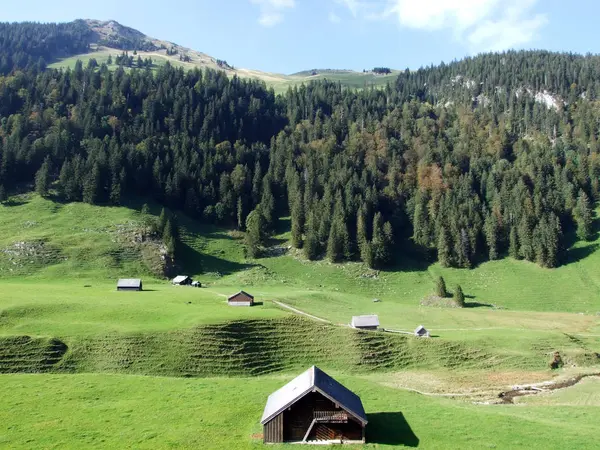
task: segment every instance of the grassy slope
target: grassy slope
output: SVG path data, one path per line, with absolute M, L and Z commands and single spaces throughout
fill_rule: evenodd
M 290 87 L 295 86 L 315 80 L 325 79 L 337 82 L 349 87 L 361 89 L 367 87 L 380 87 L 395 79 L 397 72 L 382 76 L 371 73 L 340 71 L 329 71 L 313 76 L 309 72 L 301 74 L 287 75 L 243 69 L 226 72 L 231 75 L 235 74 L 240 77 L 257 79 L 263 81 L 278 93 L 283 93 Z M 92 57 L 100 64 L 107 63 L 109 55 L 112 55 L 114 61 L 116 55 L 122 54 L 121 50 L 103 47 L 92 52 L 73 56 L 59 60 L 49 65 L 50 68 L 74 68 L 77 61 L 81 60 L 85 66 Z M 138 55 L 143 59 L 148 57 L 152 58 L 154 65 L 154 70 L 168 62 L 175 67 L 183 67 L 184 69 L 203 68 L 207 65 L 197 62 L 185 62 L 179 61 L 179 55 L 169 56 L 163 51 L 157 52 L 147 52 L 139 51 Z M 113 63 L 110 68 L 114 70 L 118 67 Z M 137 55 L 133 58 L 137 60 Z
M 9 448 L 189 448 L 242 449 L 263 447 L 257 435 L 261 430 L 258 421 L 267 395 L 290 379 L 290 375 L 240 379 L 178 379 L 120 376 L 79 375 L 75 376 L 47 375 L 3 375 L 0 379 L 4 392 L 0 421 L 5 425 L 0 432 L 0 445 Z M 367 437 L 370 442 L 365 448 L 391 448 L 403 445 L 427 448 L 593 448 L 596 442 L 600 409 L 589 406 L 568 406 L 561 408 L 472 405 L 445 399 L 428 397 L 384 387 L 368 377 L 353 377 L 334 372 L 334 376 L 357 392 L 363 400 L 370 421 Z
M 55 203 L 35 196 L 20 196 L 0 209 L 0 251 L 20 242 L 45 241 L 48 256 L 32 255 L 33 263 L 11 268 L 4 253 L 0 266 L 0 340 L 0 370 L 212 376 L 239 376 L 275 372 L 287 374 L 247 379 L 194 379 L 96 375 L 0 375 L 0 397 L 8 399 L 9 408 L 0 409 L 0 419 L 9 425 L 0 435 L 0 444 L 11 448 L 42 447 L 113 447 L 118 444 L 139 447 L 197 447 L 203 436 L 218 448 L 247 448 L 257 445 L 250 436 L 260 431 L 257 421 L 266 395 L 300 370 L 315 363 L 339 376 L 362 395 L 368 412 L 372 412 L 372 442 L 401 444 L 397 412 L 402 411 L 422 446 L 429 448 L 535 447 L 540 448 L 591 447 L 593 425 L 600 419 L 595 401 L 574 400 L 585 408 L 550 409 L 543 404 L 520 407 L 479 406 L 404 392 L 398 386 L 431 391 L 432 379 L 454 375 L 441 391 L 498 374 L 497 386 L 552 377 L 545 367 L 553 351 L 560 350 L 570 364 L 598 364 L 589 356 L 600 349 L 599 287 L 597 242 L 581 244 L 570 250 L 573 263 L 555 270 L 545 270 L 525 262 L 508 259 L 482 265 L 470 271 L 404 265 L 411 270 L 379 273 L 377 278 L 360 277 L 374 274 L 360 264 L 333 265 L 326 262 L 308 263 L 296 254 L 247 261 L 238 235 L 216 227 L 201 226 L 181 215 L 182 241 L 181 259 L 189 274 L 199 277 L 207 289 L 176 288 L 150 276 L 139 261 L 116 251 L 118 230 L 141 219 L 136 209 Z M 409 329 L 423 322 L 438 338 L 424 341 L 394 334 L 366 333 L 297 319 L 271 305 L 269 299 L 281 300 L 338 323 L 347 323 L 353 313 L 378 313 L 385 328 Z M 497 305 L 507 309 L 480 307 L 461 310 L 420 307 L 419 300 L 433 289 L 433 279 L 443 273 L 449 286 L 461 283 L 470 301 Z M 264 304 L 253 309 L 227 307 L 223 296 L 241 288 L 249 289 Z M 115 293 L 114 280 L 120 276 L 143 276 L 148 293 Z M 284 247 L 289 234 L 275 236 Z M 230 425 L 234 431 L 221 434 Z M 22 335 L 46 337 L 29 339 Z
M 383 327 L 410 331 L 421 323 L 441 338 L 502 355 L 507 362 L 514 355 L 520 368 L 522 358 L 532 358 L 537 368 L 555 350 L 562 350 L 575 360 L 600 348 L 600 320 L 595 313 L 600 309 L 597 292 L 599 279 L 596 268 L 600 260 L 600 252 L 585 250 L 597 248 L 597 242 L 584 244 L 570 251 L 585 255 L 578 261 L 555 270 L 542 269 L 530 263 L 508 259 L 484 264 L 471 271 L 446 269 L 433 265 L 428 268 L 379 273 L 376 279 L 360 277 L 373 274 L 360 264 L 333 265 L 325 261 L 309 264 L 299 256 L 287 255 L 250 261 L 244 259 L 240 237 L 216 227 L 200 226 L 181 215 L 182 239 L 181 261 L 189 274 L 200 278 L 209 289 L 194 290 L 174 288 L 160 284 L 149 286 L 157 291 L 144 293 L 144 309 L 140 308 L 138 297 L 124 297 L 113 291 L 115 278 L 127 276 L 151 277 L 135 256 L 121 252 L 115 233 L 125 225 L 134 226 L 141 219 L 135 209 L 57 203 L 26 195 L 9 206 L 0 206 L 0 228 L 12 231 L 0 236 L 0 248 L 10 248 L 17 242 L 44 240 L 50 255 L 46 264 L 26 260 L 16 269 L 5 257 L 0 264 L 0 278 L 5 294 L 0 302 L 4 317 L 0 322 L 0 333 L 43 335 L 61 337 L 97 333 L 102 331 L 137 332 L 166 331 L 242 318 L 273 318 L 284 314 L 270 306 L 268 300 L 277 299 L 338 323 L 347 324 L 353 314 L 379 313 Z M 443 273 L 449 286 L 459 282 L 472 302 L 497 305 L 507 309 L 481 307 L 462 309 L 444 309 L 419 306 L 419 301 L 432 290 L 434 277 Z M 245 287 L 266 304 L 257 312 L 232 312 L 223 306 L 222 297 Z M 24 278 L 15 278 L 14 274 L 29 274 Z M 286 233 L 276 237 L 285 242 Z M 372 303 L 374 297 L 381 299 L 381 303 Z

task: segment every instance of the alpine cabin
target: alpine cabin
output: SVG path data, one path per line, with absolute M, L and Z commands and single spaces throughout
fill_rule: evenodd
M 426 328 L 421 325 L 419 325 L 415 330 L 414 334 L 418 337 L 430 337 L 430 333 L 429 332 Z
M 119 279 L 117 283 L 117 291 L 142 291 L 142 279 Z
M 368 422 L 362 403 L 359 397 L 317 367 L 313 366 L 268 397 L 261 421 L 264 433 L 264 443 L 300 442 L 305 443 L 365 443 L 365 428 Z
M 172 281 L 172 285 L 191 285 L 193 281 L 189 276 L 182 275 L 178 275 L 180 276 L 176 276 Z
M 356 329 L 377 330 L 379 326 L 379 320 L 377 315 L 366 315 L 362 316 L 352 316 L 351 326 Z
M 244 291 L 241 291 L 237 293 L 228 297 L 228 304 L 231 306 L 253 306 L 254 302 L 254 297 Z

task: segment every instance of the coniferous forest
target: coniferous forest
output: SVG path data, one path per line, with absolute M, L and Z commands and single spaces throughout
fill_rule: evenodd
M 249 254 L 257 257 L 279 217 L 291 216 L 292 243 L 310 259 L 327 258 L 334 262 L 360 259 L 372 267 L 386 267 L 410 250 L 425 258 L 434 254 L 444 266 L 469 267 L 481 261 L 508 256 L 533 261 L 547 268 L 562 264 L 570 234 L 586 240 L 592 237 L 593 206 L 599 198 L 600 57 L 533 51 L 482 55 L 449 64 L 403 72 L 384 89 L 353 90 L 327 81 L 313 82 L 277 95 L 261 82 L 228 77 L 222 72 L 177 69 L 167 65 L 154 72 L 148 68 L 110 71 L 106 65 L 78 63 L 72 71 L 45 70 L 45 60 L 57 53 L 33 44 L 32 36 L 44 32 L 63 42 L 64 34 L 75 33 L 63 52 L 78 51 L 88 42 L 76 30 L 0 25 L 0 201 L 20 185 L 34 183 L 39 194 L 48 195 L 51 184 L 65 200 L 118 205 L 126 195 L 146 196 L 204 222 L 245 230 Z

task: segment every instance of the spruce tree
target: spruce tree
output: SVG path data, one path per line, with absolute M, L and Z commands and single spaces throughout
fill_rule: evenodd
M 297 196 L 292 204 L 291 217 L 291 228 L 292 246 L 295 248 L 301 248 L 303 240 L 304 218 L 303 201 L 302 196 Z
M 50 184 L 50 175 L 51 165 L 50 160 L 48 155 L 45 159 L 35 176 L 35 189 L 38 194 L 42 197 L 47 197 Z
M 173 258 L 175 257 L 176 245 L 176 238 L 173 224 L 171 219 L 167 219 L 164 229 L 162 237 L 163 242 L 167 249 L 167 253 Z
M 438 250 L 438 261 L 442 267 L 450 267 L 453 260 L 451 252 L 450 234 L 445 226 L 441 226 L 438 233 L 437 252 Z
M 577 200 L 576 206 L 573 212 L 574 217 L 577 225 L 577 229 L 576 233 L 578 238 L 582 240 L 590 240 L 592 237 L 593 212 L 588 195 L 582 190 L 580 190 Z
M 436 295 L 442 298 L 448 297 L 447 296 L 447 291 L 445 281 L 443 277 L 439 276 L 436 282 Z
M 453 299 L 456 305 L 461 308 L 465 307 L 465 299 L 464 294 L 460 285 L 457 285 L 454 292 Z
M 321 252 L 320 242 L 319 241 L 317 232 L 315 228 L 316 226 L 316 220 L 315 213 L 311 211 L 309 218 L 307 222 L 306 233 L 303 246 L 304 254 L 307 259 L 312 260 L 316 260 L 319 256 Z
M 100 169 L 98 163 L 95 163 L 91 171 L 87 175 L 84 182 L 83 189 L 83 201 L 90 204 L 95 204 L 99 200 L 100 188 Z
M 494 260 L 498 259 L 498 229 L 497 222 L 495 218 L 492 214 L 487 214 L 484 226 L 485 232 L 486 243 L 488 248 L 488 255 L 490 260 Z
M 0 185 L 0 203 L 4 202 L 7 200 L 7 196 L 6 191 L 4 187 L 4 185 Z
M 168 219 L 166 211 L 164 207 L 161 210 L 157 223 L 157 232 L 162 235 L 164 233 L 167 223 Z
M 345 240 L 347 237 L 344 232 L 344 228 L 345 226 L 340 216 L 337 214 L 332 222 L 329 237 L 327 243 L 327 256 L 331 262 L 335 263 L 340 262 L 345 258 L 346 243 Z
M 252 258 L 260 257 L 261 247 L 264 243 L 265 235 L 266 221 L 262 213 L 262 208 L 259 206 L 248 215 L 246 219 L 246 228 L 245 241 L 249 256 Z
M 520 253 L 518 243 L 517 230 L 516 226 L 511 226 L 509 237 L 509 254 L 512 258 L 517 259 L 521 258 L 520 257 Z

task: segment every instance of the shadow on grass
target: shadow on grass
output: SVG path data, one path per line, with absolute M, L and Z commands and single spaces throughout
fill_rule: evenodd
M 483 307 L 488 308 L 492 308 L 495 306 L 491 304 L 482 303 L 478 302 L 466 302 L 465 304 L 465 308 L 478 308 Z
M 566 253 L 566 257 L 564 263 L 564 265 L 577 262 L 583 260 L 589 256 L 593 253 L 597 251 L 600 246 L 597 244 L 589 244 L 589 245 L 581 247 L 570 248 Z
M 252 306 L 254 307 L 259 306 L 261 306 L 265 303 L 263 302 L 257 302 L 255 301 Z
M 178 259 L 182 261 L 186 271 L 195 274 L 211 272 L 217 272 L 223 275 L 227 275 L 254 267 L 254 264 L 239 263 L 221 258 L 208 254 L 199 252 L 181 241 L 178 245 Z
M 419 444 L 419 439 L 414 433 L 405 418 L 402 412 L 381 412 L 379 413 L 372 413 L 368 415 L 369 423 L 367 430 L 367 442 L 385 445 L 403 445 L 409 447 L 417 447 Z

